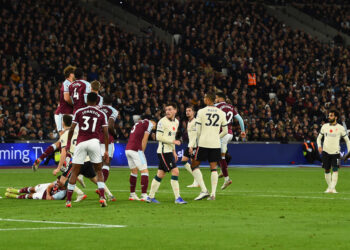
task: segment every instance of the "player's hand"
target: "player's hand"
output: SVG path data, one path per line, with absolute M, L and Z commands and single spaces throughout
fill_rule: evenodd
M 107 152 L 105 152 L 103 158 L 104 162 L 107 164 L 109 164 L 109 153 Z
M 189 147 L 189 154 L 192 155 L 193 153 L 193 148 L 191 147 Z
M 241 137 L 244 138 L 246 137 L 246 134 L 243 130 L 241 133 Z
M 55 168 L 57 169 L 53 170 L 53 175 L 56 176 L 57 174 L 60 170 L 60 169 Z
M 174 142 L 174 144 L 179 146 L 180 144 L 181 146 L 181 141 L 179 140 L 174 140 L 173 144 Z
M 320 154 L 321 154 L 323 150 L 322 147 L 318 147 L 318 150 Z
M 178 156 L 175 151 L 174 154 L 175 162 L 179 161 L 178 160 Z

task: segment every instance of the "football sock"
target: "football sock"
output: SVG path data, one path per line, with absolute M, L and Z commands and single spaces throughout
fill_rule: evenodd
M 155 176 L 153 180 L 152 180 L 150 193 L 149 196 L 150 198 L 154 198 L 155 197 L 155 193 L 158 191 L 160 184 L 160 183 L 162 179 L 157 176 Z
M 72 196 L 73 193 L 76 185 L 74 184 L 72 184 L 68 183 L 67 190 L 67 201 L 71 202 Z
M 109 166 L 105 165 L 104 165 L 102 169 L 102 172 L 104 177 L 104 181 L 105 183 L 108 179 L 109 175 L 109 169 L 110 171 Z
M 337 185 L 338 177 L 338 172 L 333 172 L 332 175 L 331 188 L 334 189 L 335 189 L 336 185 Z
M 56 146 L 55 144 L 51 144 L 48 148 L 47 147 L 43 154 L 39 157 L 42 161 L 43 160 L 50 155 L 56 150 Z
M 130 180 L 129 178 L 130 184 L 130 193 L 135 193 L 136 186 L 137 180 L 137 174 L 130 173 L 132 174 L 130 174 Z
M 106 199 L 105 198 L 105 189 L 104 191 L 105 186 L 104 182 L 97 182 L 98 190 L 99 190 L 100 198 Z
M 81 189 L 76 186 L 75 185 L 74 190 L 77 194 L 79 196 L 84 195 L 84 193 Z
M 189 173 L 193 176 L 193 172 L 192 171 L 191 166 L 187 161 L 184 165 L 184 166 Z M 194 179 L 193 185 L 197 186 L 198 184 L 196 180 Z
M 149 179 L 148 173 L 141 173 L 141 190 L 142 194 L 146 194 L 147 192 L 148 187 Z
M 226 177 L 230 176 L 228 174 L 228 168 L 227 163 L 224 157 L 223 156 L 223 160 L 222 158 L 219 163 L 220 163 L 220 168 L 221 166 L 222 173 L 225 178 L 226 181 Z
M 217 170 L 212 170 L 211 175 L 211 188 L 212 186 L 211 196 L 215 196 L 216 195 L 216 191 L 218 182 L 218 175 Z
M 194 178 L 199 185 L 201 189 L 201 192 L 206 192 L 208 191 L 203 180 L 203 177 L 201 172 L 199 168 L 197 168 L 193 170 L 192 173 L 193 174 Z
M 106 184 L 104 185 L 104 189 L 108 196 L 113 196 L 113 195 L 110 191 Z
M 18 193 L 30 193 L 30 188 L 32 187 L 25 187 L 21 189 L 20 189 Z
M 171 176 L 171 185 L 175 196 L 175 200 L 176 199 L 180 197 L 179 185 L 178 180 L 178 176 Z
M 29 194 L 28 196 L 28 194 L 24 195 L 19 195 L 15 197 L 18 199 L 28 199 Z
M 331 180 L 332 178 L 331 173 L 325 173 L 325 179 L 327 183 L 329 189 L 330 187 L 331 189 Z

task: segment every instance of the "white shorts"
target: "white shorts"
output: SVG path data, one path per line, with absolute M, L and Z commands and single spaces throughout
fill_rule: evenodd
M 110 143 L 108 146 L 108 151 L 110 159 L 111 158 L 113 158 L 114 152 L 114 143 Z M 101 150 L 101 154 L 102 158 L 105 152 L 105 146 L 104 144 L 100 144 Z
M 37 199 L 41 200 L 48 187 L 51 183 L 46 183 L 44 184 L 39 184 L 34 187 L 35 191 L 35 193 L 33 195 L 33 199 Z
M 226 134 L 225 136 L 221 138 L 221 153 L 226 153 L 227 151 L 227 146 L 228 142 L 230 142 L 232 140 L 233 136 L 232 134 Z
M 72 162 L 74 164 L 84 164 L 85 161 L 87 156 L 89 156 L 91 162 L 94 163 L 101 163 L 102 161 L 100 145 L 100 143 L 98 139 L 94 138 L 86 141 L 80 142 L 75 148 L 74 154 Z
M 63 130 L 63 115 L 61 114 L 55 114 L 54 117 L 57 130 L 59 132 Z
M 126 150 L 125 152 L 128 162 L 129 168 L 132 169 L 138 168 L 140 171 L 148 169 L 147 168 L 147 162 L 143 151 Z

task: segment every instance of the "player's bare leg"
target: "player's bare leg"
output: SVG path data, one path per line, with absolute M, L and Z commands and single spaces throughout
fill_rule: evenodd
M 232 185 L 232 181 L 229 176 L 228 171 L 228 165 L 227 165 L 225 153 L 221 153 L 221 159 L 219 163 L 220 163 L 220 168 L 221 166 L 222 173 L 225 179 L 223 184 L 221 188 L 223 190 L 227 188 L 231 183 Z
M 188 163 L 189 159 L 188 157 L 184 156 L 183 156 L 181 160 L 181 162 L 184 166 L 187 171 L 193 176 L 192 169 L 191 170 L 191 165 Z M 192 184 L 187 186 L 188 187 L 190 188 L 195 187 L 199 187 L 199 186 L 195 179 L 194 179 Z
M 101 207 L 106 207 L 107 205 L 106 199 L 105 196 L 105 189 L 104 177 L 102 171 L 102 162 L 100 163 L 93 163 L 93 166 L 95 170 L 97 177 L 97 184 L 99 192 L 100 197 L 100 201 Z
M 60 148 L 60 141 L 56 141 L 58 142 L 52 144 L 48 147 L 45 150 L 42 155 L 40 155 L 38 159 L 36 159 L 32 166 L 32 170 L 35 171 L 37 170 L 41 162 L 50 155 L 57 149 Z
M 66 207 L 71 207 L 71 203 L 72 195 L 75 189 L 77 178 L 80 172 L 80 170 L 82 165 L 78 164 L 73 164 L 72 166 L 71 175 L 69 179 L 69 182 L 67 188 L 67 194 Z
M 210 200 L 215 200 L 216 195 L 216 191 L 218 182 L 217 163 L 218 162 L 210 162 L 211 176 L 211 193 L 209 198 L 207 199 Z
M 187 204 L 187 202 L 182 199 L 180 195 L 180 190 L 178 181 L 179 173 L 179 169 L 176 167 L 171 170 L 172 177 L 171 175 L 171 184 L 175 197 L 175 203 L 178 204 Z
M 159 188 L 161 181 L 164 177 L 165 176 L 165 172 L 162 170 L 158 170 L 156 175 L 152 181 L 151 185 L 151 189 L 149 195 L 149 200 L 148 198 L 147 202 L 154 203 L 158 203 L 160 202 L 155 199 L 155 195 Z
M 201 200 L 207 197 L 209 197 L 209 193 L 205 185 L 202 174 L 199 168 L 200 161 L 194 160 L 193 159 L 191 166 L 193 175 L 195 179 L 199 185 L 201 189 L 201 190 L 200 194 L 193 200 Z

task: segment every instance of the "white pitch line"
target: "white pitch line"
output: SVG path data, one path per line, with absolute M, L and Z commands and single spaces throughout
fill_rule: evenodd
M 105 228 L 106 229 L 111 227 L 90 226 L 84 226 L 82 227 L 49 227 L 31 228 L 0 228 L 0 231 L 22 231 L 31 230 L 29 231 L 38 230 L 52 230 L 69 229 L 101 229 Z
M 0 218 L 0 221 L 20 222 L 37 223 L 54 224 L 73 225 L 90 226 L 104 228 L 119 228 L 126 227 L 126 225 L 118 225 L 100 224 L 83 223 L 71 222 L 66 222 L 52 221 L 48 221 L 30 220 L 14 219 L 10 219 Z

